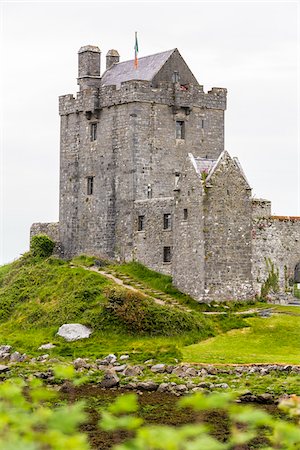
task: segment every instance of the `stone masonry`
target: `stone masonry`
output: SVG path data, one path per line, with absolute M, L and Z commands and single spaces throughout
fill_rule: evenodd
M 293 279 L 295 266 L 300 260 L 300 244 L 298 240 L 300 223 L 299 218 L 273 218 L 269 201 L 252 200 L 250 187 L 237 158 L 232 158 L 224 149 L 224 112 L 226 108 L 226 88 L 213 88 L 206 94 L 176 48 L 140 59 L 136 70 L 133 61 L 120 62 L 119 52 L 110 49 L 106 57 L 106 70 L 101 72 L 101 52 L 97 46 L 84 46 L 78 52 L 78 79 L 79 91 L 76 96 L 66 95 L 59 98 L 59 112 L 61 120 L 60 153 L 60 203 L 59 224 L 33 224 L 31 234 L 45 233 L 58 242 L 62 257 L 67 258 L 84 253 L 120 261 L 136 260 L 156 271 L 171 275 L 176 286 L 199 301 L 248 299 L 259 293 L 261 285 L 268 275 L 266 258 L 270 258 L 278 269 L 281 289 L 286 289 L 287 278 Z

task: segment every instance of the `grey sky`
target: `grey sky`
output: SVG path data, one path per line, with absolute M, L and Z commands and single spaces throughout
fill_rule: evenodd
M 299 10 L 299 2 L 224 2 L 151 2 L 147 3 L 109 2 L 50 3 L 46 2 L 1 2 L 1 26 L 1 112 L 2 116 L 1 163 L 1 238 L 0 263 L 11 261 L 29 248 L 29 228 L 33 221 L 58 221 L 59 138 L 58 96 L 76 92 L 77 52 L 81 46 L 89 44 L 98 45 L 102 51 L 102 68 L 105 68 L 105 55 L 111 47 L 119 51 L 122 60 L 133 59 L 134 32 L 138 31 L 139 57 L 177 47 L 199 81 L 206 91 L 213 86 L 228 88 L 228 106 L 225 123 L 226 148 L 232 156 L 238 156 L 256 196 L 272 200 L 274 215 L 299 215 L 299 144 L 297 140 L 299 116 L 299 64 L 297 44 L 297 17 Z

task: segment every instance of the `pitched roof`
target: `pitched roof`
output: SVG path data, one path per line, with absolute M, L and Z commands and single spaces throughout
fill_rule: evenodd
M 119 87 L 122 82 L 132 80 L 142 80 L 151 81 L 158 72 L 176 49 L 171 50 L 139 58 L 138 63 L 138 67 L 139 68 L 135 69 L 134 64 L 134 60 L 127 61 L 114 64 L 108 69 L 104 73 L 102 77 L 102 85 L 106 86 L 111 85 L 115 85 Z

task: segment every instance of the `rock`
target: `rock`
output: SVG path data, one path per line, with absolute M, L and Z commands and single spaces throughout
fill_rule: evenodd
M 3 355 L 11 354 L 10 353 L 10 351 L 12 347 L 9 345 L 1 345 L 0 348 L 0 359 L 2 359 Z
M 122 361 L 125 360 L 129 359 L 129 355 L 125 354 L 127 355 L 121 355 L 119 359 L 120 360 Z
M 124 365 L 114 366 L 115 373 L 116 372 L 122 372 L 126 369 L 127 365 L 126 364 L 122 364 Z
M 267 404 L 265 403 L 270 404 L 274 403 L 274 398 L 272 394 L 268 393 L 264 393 L 257 396 L 257 401 L 260 403 Z
M 151 366 L 150 370 L 155 373 L 164 373 L 165 371 L 165 369 L 166 365 L 164 364 L 157 364 L 152 366 Z
M 83 325 L 79 324 L 63 324 L 59 329 L 57 333 L 59 336 L 70 342 L 82 339 L 88 338 L 92 332 L 89 328 Z
M 176 392 L 183 394 L 184 393 L 188 391 L 188 389 L 186 385 L 185 384 L 181 384 L 179 385 L 178 385 L 173 388 L 175 391 Z
M 76 370 L 84 368 L 87 369 L 91 368 L 90 367 L 90 365 L 87 360 L 88 359 L 78 358 L 77 359 L 73 361 L 73 365 Z
M 156 391 L 158 387 L 158 384 L 152 381 L 146 381 L 144 382 L 138 382 L 136 386 L 137 388 L 143 391 Z
M 46 343 L 48 344 L 44 344 L 39 347 L 38 350 L 48 350 L 52 349 L 56 347 L 57 346 L 51 343 Z
M 116 355 L 112 354 L 107 355 L 104 359 L 104 361 L 107 361 L 109 365 L 110 364 L 114 364 L 117 360 L 117 359 Z
M 196 377 L 198 374 L 197 370 L 195 368 L 191 367 L 189 367 L 185 372 L 185 374 L 191 377 Z
M 158 387 L 157 391 L 160 392 L 169 392 L 170 390 L 170 383 L 161 383 Z
M 100 382 L 100 386 L 104 388 L 110 388 L 115 387 L 119 385 L 119 378 L 114 371 L 108 370 L 107 370 L 104 375 L 104 377 L 102 381 Z
M 213 385 L 212 383 L 206 382 L 202 382 L 198 383 L 197 387 L 207 389 L 212 389 Z
M 140 366 L 128 366 L 124 371 L 124 375 L 127 377 L 132 377 L 140 375 L 143 373 L 142 368 L 141 370 Z
M 48 380 L 52 378 L 53 378 L 53 372 L 50 368 L 47 372 L 38 372 L 34 373 L 34 376 L 37 378 L 44 380 Z
M 45 354 L 43 355 L 42 355 L 38 357 L 37 356 L 37 361 L 41 362 L 45 361 L 49 358 L 49 354 Z
M 20 353 L 16 351 L 17 352 L 12 353 L 10 356 L 10 361 L 13 362 L 23 362 L 26 358 L 26 354 L 21 355 Z
M 226 383 L 218 383 L 220 384 L 215 384 L 214 386 L 215 388 L 228 389 L 229 387 L 230 386 Z
M 4 373 L 10 370 L 10 368 L 8 366 L 4 365 L 0 365 L 0 374 L 3 373 Z

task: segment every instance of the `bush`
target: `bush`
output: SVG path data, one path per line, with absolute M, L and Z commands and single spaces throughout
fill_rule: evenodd
M 46 235 L 39 234 L 41 235 L 36 235 L 31 238 L 30 247 L 30 251 L 32 255 L 32 256 L 45 258 L 51 256 L 53 252 L 55 246 L 55 242 L 52 240 Z
M 195 312 L 191 313 L 170 306 L 157 304 L 151 299 L 143 295 L 138 292 L 123 288 L 118 287 L 107 289 L 105 294 L 109 302 L 105 305 L 104 312 L 108 323 L 118 323 L 124 327 L 131 333 L 137 333 L 153 335 L 162 335 L 169 336 L 179 334 L 183 332 L 195 332 L 206 337 L 213 335 L 213 331 L 210 326 L 207 319 L 206 322 L 200 314 Z

